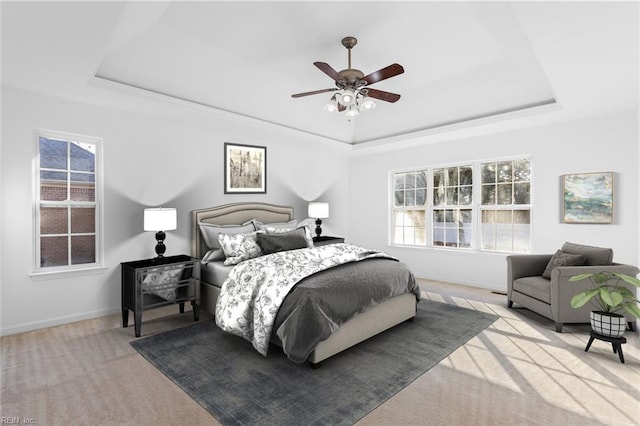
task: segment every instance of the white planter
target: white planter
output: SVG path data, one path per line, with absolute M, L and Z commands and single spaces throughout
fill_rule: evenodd
M 622 337 L 626 329 L 626 319 L 623 315 L 607 313 L 598 311 L 591 311 L 590 316 L 591 327 L 593 331 L 601 335 L 615 338 Z

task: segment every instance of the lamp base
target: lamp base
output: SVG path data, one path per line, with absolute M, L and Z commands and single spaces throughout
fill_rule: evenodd
M 166 235 L 164 231 L 158 231 L 155 235 L 156 241 L 157 239 L 157 244 L 155 247 L 155 251 L 157 255 L 158 258 L 162 258 L 164 254 L 166 251 L 166 247 L 164 243 L 164 241 L 166 237 Z
M 322 220 L 318 218 L 315 222 L 316 226 L 315 231 L 317 239 L 318 238 L 321 236 L 322 231 L 321 224 L 322 224 Z

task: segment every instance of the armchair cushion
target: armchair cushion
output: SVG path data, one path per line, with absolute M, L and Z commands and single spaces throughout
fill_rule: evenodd
M 550 281 L 553 268 L 561 266 L 581 266 L 585 264 L 587 259 L 585 254 L 576 254 L 566 253 L 561 250 L 557 250 L 548 263 L 543 273 L 542 272 L 542 277 Z
M 518 279 L 513 282 L 513 290 L 551 305 L 551 285 L 550 281 L 539 276 L 533 276 L 531 277 L 525 277 Z
M 586 256 L 585 265 L 593 266 L 598 265 L 608 265 L 612 264 L 613 256 L 613 250 L 609 248 L 603 248 L 578 244 L 567 242 L 562 245 L 561 251 L 572 254 L 581 254 Z

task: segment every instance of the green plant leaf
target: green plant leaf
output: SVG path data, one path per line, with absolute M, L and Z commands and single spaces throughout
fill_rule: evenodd
M 625 299 L 630 299 L 635 300 L 635 294 L 625 287 L 618 287 L 617 290 Z
M 609 275 L 605 272 L 600 272 L 596 274 L 595 275 L 593 279 L 596 284 L 601 284 L 609 280 Z
M 613 275 L 624 281 L 637 287 L 640 287 L 640 280 L 632 276 L 625 274 L 619 273 L 615 273 L 614 271 Z
M 625 304 L 623 307 L 625 311 L 633 315 L 637 318 L 640 318 L 640 307 L 639 307 L 634 303 L 628 303 L 630 304 Z
M 594 275 L 595 274 L 589 273 L 585 274 L 583 274 L 575 275 L 569 278 L 569 281 L 573 282 L 578 281 L 580 281 L 590 277 Z
M 573 296 L 570 302 L 572 308 L 578 308 L 584 305 L 595 296 L 599 293 L 600 289 L 593 289 L 591 290 L 585 291 L 577 294 Z
M 602 301 L 607 305 L 614 308 L 621 303 L 624 299 L 622 295 L 618 291 L 612 290 L 605 286 L 599 288 L 599 296 Z

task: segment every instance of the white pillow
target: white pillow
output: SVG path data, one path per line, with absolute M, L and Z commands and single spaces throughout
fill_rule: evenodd
M 286 222 L 270 223 L 266 224 L 256 220 L 252 220 L 257 231 L 266 228 L 278 229 L 291 230 L 296 229 L 297 225 L 297 220 L 293 219 L 293 220 Z
M 219 234 L 218 239 L 225 256 L 224 265 L 234 265 L 249 259 L 261 256 L 263 252 L 257 241 L 256 235 L 259 233 L 263 233 L 265 231 L 255 231 L 250 233 L 240 234 Z
M 248 221 L 241 225 L 217 225 L 204 222 L 199 222 L 199 227 L 203 238 L 207 247 L 211 250 L 203 257 L 203 261 L 207 262 L 217 260 L 221 260 L 225 257 L 219 243 L 218 237 L 220 233 L 231 234 L 238 234 L 251 232 L 257 230 L 252 221 Z

